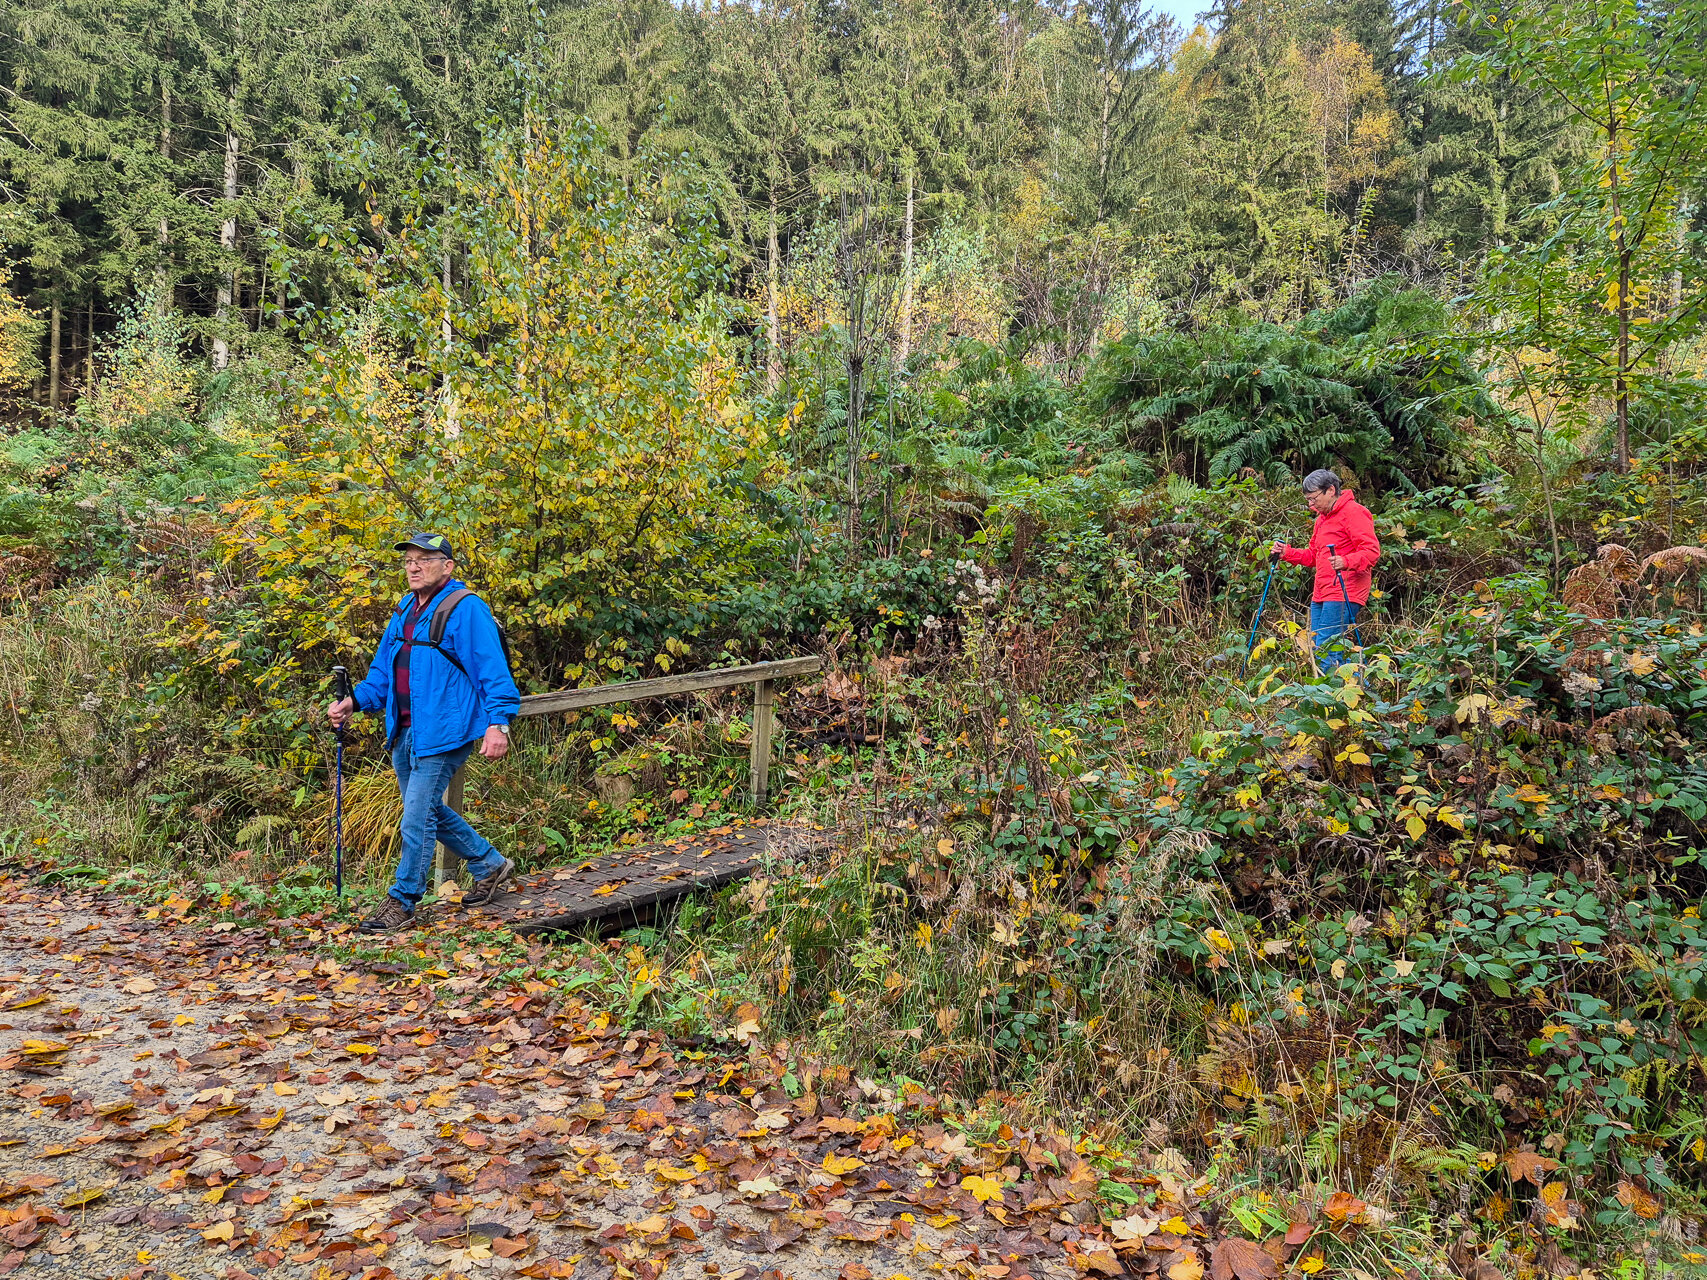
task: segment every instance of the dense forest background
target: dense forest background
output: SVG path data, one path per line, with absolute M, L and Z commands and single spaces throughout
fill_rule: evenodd
M 493 122 L 520 120 L 525 77 L 531 111 L 592 122 L 614 171 L 629 181 L 665 165 L 709 201 L 755 361 L 775 383 L 824 319 L 813 275 L 853 221 L 883 244 L 871 267 L 902 274 L 902 293 L 871 317 L 897 364 L 954 336 L 997 342 L 1031 329 L 1048 364 L 1070 377 L 1092 346 L 1125 333 L 1238 316 L 1292 321 L 1386 273 L 1446 295 L 1466 288 L 1492 252 L 1543 242 L 1569 220 L 1559 201 L 1603 139 L 1582 99 L 1594 86 L 1554 84 L 1563 67 L 1533 67 L 1492 10 L 1380 0 L 1229 4 L 1189 31 L 1130 2 L 1055 7 L 862 3 L 792 6 L 277 4 L 126 6 L 21 3 L 6 17 L 5 214 L 15 293 L 39 318 L 31 402 L 67 405 L 97 378 L 93 355 L 141 288 L 184 317 L 194 350 L 218 371 L 266 356 L 306 313 L 347 303 L 358 291 L 338 244 L 352 234 L 378 249 L 396 216 L 420 197 L 422 154 L 472 161 Z M 1657 214 L 1681 230 L 1695 210 L 1685 181 Z
M 561 940 L 552 961 L 629 1025 L 777 1043 L 805 1086 L 834 1058 L 903 1098 L 922 1081 L 971 1134 L 1059 1118 L 1089 1160 L 1122 1147 L 1219 1232 L 1328 1222 L 1285 1274 L 1700 1276 L 1707 1201 L 1707 941 L 1701 930 L 1707 789 L 1707 430 L 1703 426 L 1707 6 L 1670 0 L 1226 0 L 1189 29 L 1130 0 L 1004 6 L 911 0 L 701 6 L 634 0 L 516 6 L 290 0 L 18 1 L 0 15 L 0 851 L 59 879 L 97 880 L 229 918 L 283 911 L 330 923 L 327 685 L 334 662 L 361 669 L 400 590 L 392 543 L 409 528 L 445 531 L 507 628 L 528 691 L 818 652 L 825 677 L 782 694 L 778 814 L 830 832 L 830 847 L 610 939 Z M 531 867 L 742 821 L 749 706 L 715 693 L 524 722 L 504 763 L 471 772 L 468 801 L 482 828 Z M 1308 539 L 1297 479 L 1332 465 L 1374 511 L 1384 554 L 1354 662 L 1323 678 L 1308 640 L 1302 575 L 1266 577 L 1269 541 Z M 347 744 L 351 878 L 377 890 L 393 858 L 398 801 L 372 725 Z M 1063 1215 L 1055 1244 L 1098 1273 L 1158 1271 L 1154 1247 L 1113 1227 L 1132 1202 Z

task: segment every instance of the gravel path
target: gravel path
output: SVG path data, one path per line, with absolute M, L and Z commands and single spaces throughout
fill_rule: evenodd
M 756 1043 L 688 1049 L 653 1034 L 622 1035 L 600 1011 L 538 980 L 500 975 L 490 941 L 456 933 L 451 922 L 390 942 L 386 960 L 354 962 L 347 927 L 274 920 L 250 925 L 196 918 L 183 898 L 150 908 L 101 891 L 47 887 L 14 874 L 0 892 L 0 1274 L 194 1279 L 486 1276 L 820 1280 L 963 1275 L 981 1280 L 1064 1280 L 1106 1254 L 1089 1197 L 1097 1182 L 1059 1138 L 1030 1136 L 981 1148 L 916 1109 L 905 1110 L 831 1070 L 795 1098 L 777 1086 L 786 1066 Z M 1030 1194 L 981 1199 L 962 1182 L 992 1189 L 1027 1175 Z

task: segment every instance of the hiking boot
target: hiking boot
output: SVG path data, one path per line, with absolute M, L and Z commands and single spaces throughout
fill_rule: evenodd
M 515 863 L 504 856 L 502 868 L 487 877 L 475 881 L 471 888 L 464 894 L 461 901 L 463 906 L 480 906 L 489 904 L 500 893 L 508 887 L 515 871 Z
M 415 912 L 397 899 L 386 895 L 377 909 L 358 926 L 359 931 L 372 934 L 396 932 L 412 928 L 416 922 Z

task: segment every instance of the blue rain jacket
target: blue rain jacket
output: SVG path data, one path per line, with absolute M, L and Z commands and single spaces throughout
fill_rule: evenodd
M 506 662 L 497 624 L 487 604 L 475 595 L 461 601 L 450 615 L 441 643 L 467 668 L 465 675 L 447 657 L 425 644 L 430 620 L 443 597 L 467 585 L 453 578 L 436 594 L 417 625 L 410 659 L 409 692 L 414 754 L 421 757 L 449 752 L 482 737 L 490 725 L 508 725 L 519 711 L 519 692 Z M 398 728 L 392 674 L 404 623 L 416 602 L 412 592 L 405 595 L 390 619 L 365 678 L 352 690 L 359 711 L 385 712 L 388 744 L 396 739 Z

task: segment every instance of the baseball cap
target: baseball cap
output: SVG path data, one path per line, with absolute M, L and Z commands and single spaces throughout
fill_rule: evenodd
M 394 549 L 400 551 L 412 548 L 437 553 L 454 560 L 456 558 L 452 545 L 448 539 L 440 534 L 425 532 L 415 532 L 407 539 L 394 545 Z

